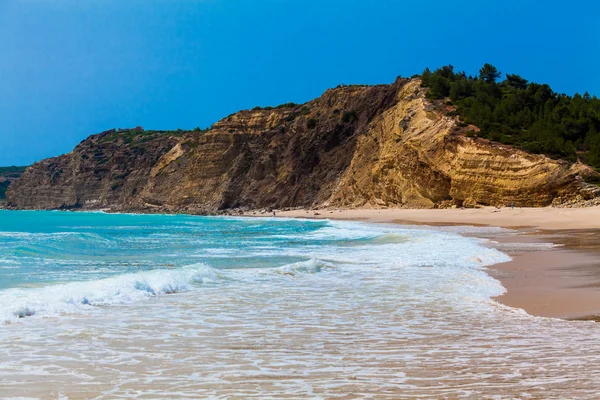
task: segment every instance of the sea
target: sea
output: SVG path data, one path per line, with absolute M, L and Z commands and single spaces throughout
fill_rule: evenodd
M 491 239 L 498 234 L 511 235 L 513 231 L 497 228 L 457 227 L 443 228 L 319 220 L 33 211 L 0 211 L 0 398 L 114 399 L 219 398 L 298 399 L 503 398 L 600 398 L 600 323 L 535 317 L 492 300 L 506 289 L 486 271 L 489 266 L 511 260 Z

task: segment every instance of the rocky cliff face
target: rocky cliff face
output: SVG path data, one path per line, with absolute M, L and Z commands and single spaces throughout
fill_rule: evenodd
M 401 205 L 416 208 L 427 208 L 450 203 L 458 205 L 493 205 L 542 206 L 549 205 L 556 196 L 585 192 L 587 197 L 597 195 L 598 191 L 592 193 L 580 177 L 594 174 L 593 169 L 581 164 L 569 165 L 565 162 L 553 160 L 543 156 L 530 154 L 513 148 L 480 139 L 468 138 L 462 132 L 455 119 L 447 116 L 425 100 L 418 81 L 413 80 L 402 87 L 398 93 L 398 102 L 375 119 L 365 134 L 360 137 L 352 162 L 331 198 L 330 203 L 351 206 L 377 205 L 382 206 L 396 206 Z
M 163 155 L 182 139 L 169 132 L 145 132 L 139 129 L 119 131 L 111 130 L 90 137 L 79 144 L 71 153 L 39 162 L 29 167 L 17 182 L 10 186 L 7 192 L 7 202 L 10 207 L 25 209 L 97 209 L 110 208 L 125 203 L 144 187 L 148 179 L 150 170 Z
M 5 195 L 7 188 L 21 176 L 24 171 L 25 171 L 26 167 L 17 167 L 13 166 L 11 167 L 0 167 L 0 203 L 4 203 L 6 199 L 6 195 Z
M 567 199 L 576 196 L 591 198 L 600 194 L 596 187 L 585 184 L 582 177 L 597 174 L 583 164 L 569 164 L 483 140 L 465 137 L 455 119 L 428 102 L 418 80 L 399 79 L 391 85 L 339 87 L 306 104 L 238 112 L 218 122 L 208 131 L 177 135 L 167 132 L 111 131 L 91 137 L 79 145 L 72 153 L 35 164 L 8 190 L 7 197 L 10 206 L 18 208 L 75 208 L 88 209 L 109 208 L 122 211 L 173 212 L 210 212 L 231 208 L 335 206 L 364 207 L 397 206 L 427 208 L 453 205 L 496 205 L 539 206 L 550 205 L 555 198 Z

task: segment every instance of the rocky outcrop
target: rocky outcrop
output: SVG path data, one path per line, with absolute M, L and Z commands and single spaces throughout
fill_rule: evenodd
M 542 206 L 549 205 L 555 197 L 586 193 L 581 177 L 596 174 L 591 168 L 581 164 L 569 164 L 480 139 L 465 137 L 456 120 L 437 110 L 425 100 L 418 81 L 414 80 L 405 85 L 398 93 L 398 102 L 379 116 L 370 126 L 368 131 L 360 137 L 352 163 L 332 196 L 330 203 L 348 206 L 405 206 L 415 208 L 430 208 L 439 204 L 474 205 L 493 205 Z
M 6 198 L 5 194 L 8 187 L 20 177 L 24 171 L 25 171 L 26 167 L 19 167 L 14 166 L 10 167 L 0 167 L 0 204 L 5 202 Z
M 367 130 L 372 119 L 397 101 L 396 90 L 404 82 L 399 82 L 395 85 L 371 87 L 345 87 L 327 91 L 322 97 L 300 106 L 239 112 L 215 124 L 209 132 L 188 137 L 163 157 L 152 172 L 148 184 L 134 203 L 136 208 L 148 206 L 193 212 L 210 211 L 236 207 L 274 207 L 309 206 L 326 202 L 337 187 L 340 178 L 347 169 L 355 152 L 358 138 Z
M 545 206 L 557 199 L 581 198 L 588 199 L 598 195 L 582 180 L 597 173 L 583 164 L 570 164 L 464 135 L 456 119 L 426 100 L 418 79 L 399 79 L 391 85 L 338 87 L 303 105 L 290 104 L 275 108 L 245 110 L 229 116 L 215 124 L 210 130 L 189 132 L 184 135 L 171 132 L 113 131 L 90 137 L 69 154 L 40 162 L 29 168 L 20 180 L 10 188 L 7 194 L 9 205 L 18 208 L 74 208 L 89 209 L 108 208 L 119 211 L 182 212 L 200 213 L 235 208 L 338 206 L 355 207 L 407 207 L 428 208 L 444 206 L 494 205 Z
M 71 153 L 41 161 L 28 168 L 19 180 L 9 187 L 7 194 L 8 207 L 24 209 L 102 209 L 114 207 L 124 203 L 135 196 L 146 184 L 150 171 L 164 153 L 169 150 L 182 139 L 170 132 L 145 132 L 139 128 L 130 130 L 111 130 L 90 137 L 79 144 Z

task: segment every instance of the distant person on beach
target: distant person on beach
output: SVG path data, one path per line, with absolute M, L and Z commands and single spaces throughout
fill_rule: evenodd
M 276 213 L 274 209 L 272 212 L 273 215 L 271 216 L 276 217 Z

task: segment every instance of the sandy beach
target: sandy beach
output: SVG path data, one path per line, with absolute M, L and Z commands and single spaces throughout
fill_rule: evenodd
M 350 220 L 361 220 L 371 222 L 406 222 L 439 225 L 466 224 L 471 225 L 485 225 L 512 228 L 529 227 L 546 230 L 595 229 L 600 229 L 600 207 L 578 208 L 506 208 L 498 209 L 491 207 L 463 209 L 359 209 L 337 210 L 297 210 L 277 212 L 277 215 L 284 217 L 322 218 Z
M 523 309 L 532 315 L 568 319 L 600 319 L 600 207 L 580 208 L 507 208 L 499 209 L 489 207 L 473 209 L 437 209 L 433 210 L 411 209 L 338 209 L 277 211 L 278 217 L 356 220 L 374 223 L 394 223 L 439 226 L 465 225 L 502 227 L 518 231 L 518 235 L 499 234 L 491 239 L 500 246 L 507 243 L 554 244 L 554 246 L 541 246 L 534 250 L 515 250 L 507 251 L 513 260 L 490 268 L 489 273 L 501 281 L 507 292 L 495 300 L 505 305 Z M 272 215 L 268 213 L 249 213 L 249 215 Z

